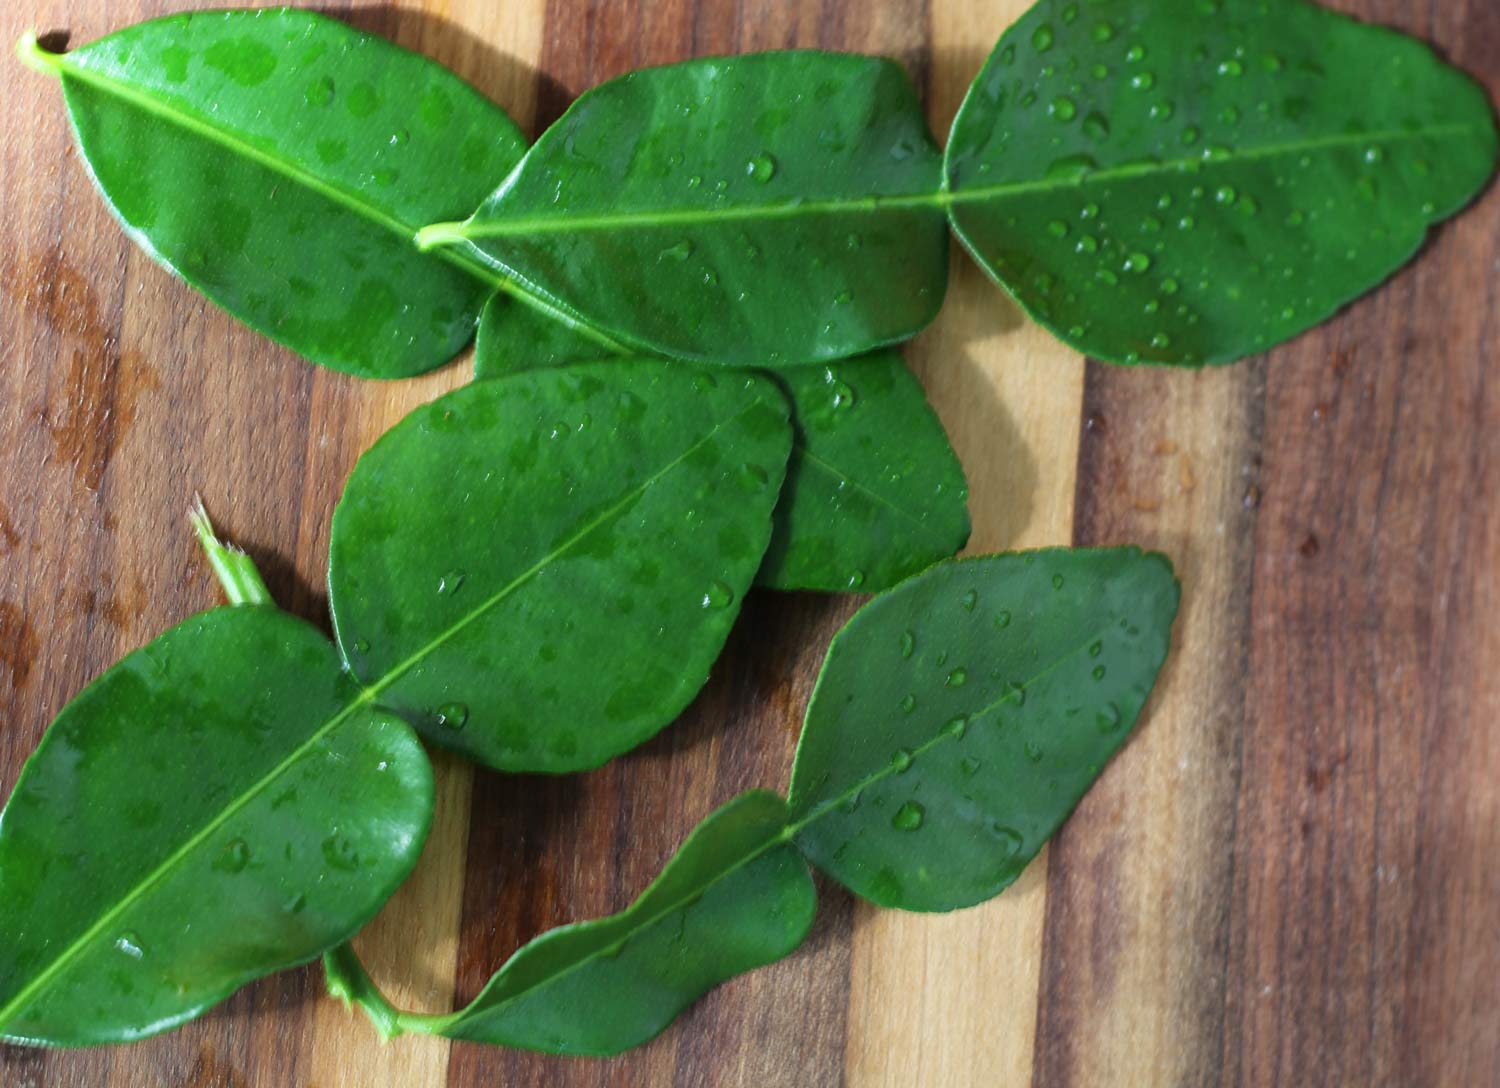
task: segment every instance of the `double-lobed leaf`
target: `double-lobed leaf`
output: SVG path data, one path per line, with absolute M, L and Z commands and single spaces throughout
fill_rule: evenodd
M 157 258 L 231 314 L 314 362 L 364 377 L 391 378 L 420 373 L 449 360 L 472 336 L 482 302 L 495 289 L 494 274 L 456 255 L 422 254 L 412 242 L 418 227 L 470 211 L 519 160 L 526 143 L 507 115 L 454 75 L 432 61 L 310 11 L 272 9 L 181 14 L 137 24 L 64 55 L 44 53 L 31 44 L 28 60 L 59 73 L 80 145 L 102 193 L 129 233 Z
M 312 627 L 272 608 L 244 605 L 198 614 L 116 664 L 63 709 L 28 762 L 0 821 L 0 1037 L 21 1042 L 70 1046 L 135 1040 L 183 1023 L 254 978 L 312 959 L 347 938 L 369 919 L 412 869 L 429 828 L 433 799 L 432 771 L 416 737 L 402 721 L 369 705 L 341 671 L 336 649 Z
M 802 943 L 815 917 L 816 893 L 805 862 L 785 836 L 786 802 L 775 794 L 756 791 L 739 796 L 709 816 L 688 838 L 654 883 L 627 909 L 613 916 L 553 929 L 521 948 L 497 973 L 470 1005 L 457 1013 L 414 1026 L 453 1038 L 572 1055 L 613 1055 L 652 1039 L 699 996 L 728 978 L 787 956 Z
M 1379 283 L 1414 254 L 1434 223 L 1459 211 L 1490 178 L 1496 163 L 1494 114 L 1482 88 L 1419 42 L 1297 0 L 1094 0 L 1042 0 L 1003 35 L 957 115 L 946 152 L 945 177 L 954 229 L 975 257 L 1045 326 L 1079 350 L 1109 361 L 1192 365 L 1230 362 L 1296 336 Z
M 941 304 L 947 273 L 947 228 L 937 201 L 942 166 L 910 81 L 899 66 L 886 59 L 795 50 L 699 60 L 635 72 L 588 91 L 529 150 L 519 166 L 467 221 L 424 229 L 423 244 L 455 247 L 493 266 L 624 346 L 699 362 L 768 367 L 836 360 L 909 338 L 931 321 Z
M 924 911 L 951 910 L 988 900 L 1010 884 L 1072 810 L 1132 729 L 1167 653 L 1180 593 L 1169 562 L 1158 554 L 1121 549 L 1057 550 L 976 558 L 942 564 L 872 601 L 834 638 L 810 703 L 790 782 L 790 806 L 800 848 L 815 865 L 856 893 L 881 906 Z
M 964 473 L 921 387 L 895 351 L 882 351 L 825 366 L 790 368 L 774 375 L 790 405 L 795 438 L 775 516 L 774 532 L 756 583 L 772 589 L 879 592 L 957 552 L 967 540 L 970 529 Z M 477 379 L 601 357 L 600 347 L 568 327 L 500 295 L 484 309 L 473 357 Z
M 792 439 L 784 399 L 770 380 L 740 371 L 700 372 L 662 361 L 620 359 L 473 383 L 409 414 L 360 458 L 333 517 L 330 550 L 330 602 L 340 645 L 352 670 L 383 704 L 401 713 L 431 740 L 501 770 L 560 773 L 594 767 L 653 736 L 682 710 L 705 682 L 763 558 Z

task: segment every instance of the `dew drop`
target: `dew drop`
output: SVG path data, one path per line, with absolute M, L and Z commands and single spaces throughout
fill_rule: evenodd
M 1055 40 L 1055 35 L 1051 25 L 1043 23 L 1035 30 L 1031 38 L 1031 43 L 1036 52 L 1045 53 L 1052 48 Z
M 1111 41 L 1115 36 L 1116 31 L 1112 23 L 1105 21 L 1100 21 L 1094 25 L 1091 31 L 1091 36 L 1096 43 L 1102 44 Z
M 694 247 L 691 241 L 685 239 L 672 246 L 662 250 L 658 256 L 658 262 L 665 262 L 670 261 L 677 262 L 685 261 L 694 252 Z
M 1001 611 L 995 618 L 994 622 L 997 629 L 1005 629 L 1010 625 L 1012 617 L 1010 611 Z
M 1127 258 L 1123 266 L 1125 271 L 1132 272 L 1139 274 L 1148 271 L 1151 267 L 1153 262 L 1149 255 L 1141 252 L 1132 252 Z
M 139 960 L 143 958 L 144 952 L 139 935 L 131 931 L 121 935 L 114 941 L 114 948 L 120 952 L 134 959 Z
M 1131 45 L 1126 54 L 1127 61 L 1131 63 L 1138 63 L 1144 60 L 1147 54 L 1145 47 L 1139 44 Z
M 1061 122 L 1070 122 L 1077 116 L 1077 105 L 1071 98 L 1064 96 L 1059 96 L 1052 101 L 1049 107 L 1049 114 Z
M 925 817 L 925 810 L 920 803 L 913 801 L 906 801 L 897 811 L 892 818 L 892 825 L 896 830 L 913 831 L 921 827 Z
M 212 864 L 212 868 L 216 871 L 228 873 L 240 873 L 248 866 L 250 859 L 250 849 L 244 838 L 235 838 L 227 844 Z
M 899 705 L 902 711 L 909 714 L 915 709 L 916 701 L 914 694 L 909 693 L 902 698 Z
M 734 592 L 731 587 L 720 581 L 715 581 L 709 585 L 701 600 L 701 608 L 718 610 L 728 607 L 734 600 Z
M 343 871 L 352 871 L 358 868 L 359 862 L 358 853 L 348 839 L 335 832 L 322 840 L 321 849 L 325 860 L 330 867 Z
M 944 727 L 944 732 L 949 736 L 955 739 L 961 739 L 964 735 L 966 731 L 969 719 L 965 716 L 959 716 L 949 720 Z
M 947 687 L 952 688 L 963 686 L 967 678 L 967 674 L 965 668 L 959 667 L 950 672 L 945 682 Z
M 1069 231 L 1067 223 L 1061 220 L 1052 220 L 1047 226 L 1047 233 L 1053 237 L 1060 239 L 1066 237 Z
M 915 645 L 915 637 L 913 631 L 907 630 L 902 633 L 900 640 L 900 651 L 902 659 L 910 659 L 914 651 Z
M 906 748 L 898 748 L 892 755 L 890 761 L 891 769 L 898 774 L 904 773 L 910 769 L 914 762 L 914 756 L 911 750 Z
M 1021 682 L 1012 680 L 1006 683 L 1002 690 L 1002 700 L 1018 707 L 1024 705 L 1026 695 L 1024 686 Z
M 746 174 L 755 181 L 762 184 L 769 182 L 775 175 L 777 171 L 777 163 L 773 156 L 764 152 L 757 155 L 747 162 L 745 169 Z
M 1091 139 L 1097 142 L 1104 142 L 1109 138 L 1111 130 L 1107 120 L 1103 115 L 1097 112 L 1090 112 L 1085 118 L 1081 126 L 1083 133 Z
M 437 723 L 441 726 L 453 730 L 461 730 L 467 722 L 469 715 L 469 709 L 465 704 L 454 702 L 448 702 L 440 706 L 437 711 Z
M 335 85 L 332 79 L 326 75 L 309 84 L 304 93 L 304 101 L 311 106 L 324 106 L 332 101 L 335 91 Z
M 1101 733 L 1111 733 L 1119 729 L 1122 723 L 1122 715 L 1117 705 L 1112 702 L 1107 705 L 1106 709 L 1098 713 L 1096 717 L 1096 725 Z
M 1088 653 L 1091 658 L 1097 658 L 1102 652 L 1103 646 L 1101 640 L 1097 640 L 1088 647 Z
M 1082 235 L 1075 246 L 1075 251 L 1081 254 L 1092 254 L 1096 253 L 1099 247 L 1098 240 L 1091 235 Z
M 1222 205 L 1231 205 L 1235 203 L 1238 195 L 1236 190 L 1231 186 L 1221 186 L 1216 190 L 1214 195 L 1216 202 Z
M 441 595 L 452 595 L 458 591 L 466 578 L 466 573 L 459 571 L 451 571 L 440 578 L 437 592 Z
M 1033 763 L 1038 763 L 1042 760 L 1044 753 L 1040 746 L 1034 742 L 1029 740 L 1024 743 L 1023 749 L 1026 758 Z

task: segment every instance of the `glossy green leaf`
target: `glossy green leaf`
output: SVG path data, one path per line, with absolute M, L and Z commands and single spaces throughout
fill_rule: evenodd
M 531 941 L 508 960 L 469 1006 L 450 1016 L 431 1017 L 391 1012 L 344 949 L 325 960 L 333 992 L 362 1002 L 388 1034 L 407 1029 L 466 1040 L 572 1055 L 612 1055 L 651 1040 L 698 997 L 730 977 L 783 958 L 802 944 L 814 918 L 817 897 L 805 861 L 785 839 L 786 802 L 775 794 L 757 791 L 739 796 L 709 816 L 688 838 L 655 882 L 627 909 L 610 917 L 559 927 Z
M 776 514 L 776 530 L 757 581 L 772 588 L 881 591 L 955 553 L 966 543 L 970 529 L 964 473 L 920 385 L 896 353 L 888 351 L 830 366 L 797 368 L 777 374 L 792 404 L 797 440 Z
M 615 360 L 473 383 L 411 413 L 360 458 L 332 520 L 329 596 L 339 641 L 354 672 L 384 704 L 402 713 L 433 741 L 503 770 L 561 772 L 592 768 L 646 740 L 673 719 L 705 682 L 764 554 L 792 436 L 784 400 L 771 381 L 743 372 L 704 373 L 656 360 Z
M 1075 806 L 1133 727 L 1165 657 L 1180 593 L 1169 562 L 1162 556 L 1123 548 L 991 556 L 942 564 L 869 603 L 834 639 L 808 710 L 792 776 L 790 803 L 799 845 L 814 864 L 858 894 L 880 905 L 922 911 L 948 910 L 983 902 L 1008 886 Z
M 308 960 L 353 935 L 412 869 L 428 830 L 434 798 L 430 765 L 407 725 L 369 706 L 343 672 L 335 648 L 312 627 L 272 608 L 244 605 L 197 615 L 119 662 L 64 708 L 25 767 L 0 821 L 0 1034 L 13 1041 L 77 1046 L 142 1038 L 188 1020 L 250 980 Z
M 790 403 L 796 436 L 775 517 L 775 530 L 756 583 L 773 589 L 878 592 L 958 551 L 968 538 L 967 485 L 960 465 L 922 389 L 894 351 L 886 351 L 821 367 L 792 368 L 776 376 Z M 598 357 L 599 347 L 565 326 L 498 296 L 485 309 L 475 350 L 475 376 L 481 378 Z
M 938 197 L 941 164 L 911 85 L 901 67 L 884 59 L 812 52 L 781 52 L 699 60 L 632 73 L 587 92 L 538 140 L 517 169 L 467 222 L 424 229 L 423 244 L 458 248 L 510 274 L 619 342 L 646 351 L 703 362 L 770 367 L 843 358 L 908 338 L 932 320 L 942 300 L 947 271 L 947 231 Z
M 419 373 L 446 361 L 472 337 L 479 308 L 496 286 L 494 273 L 456 253 L 422 254 L 411 242 L 420 225 L 472 210 L 520 158 L 526 143 L 504 113 L 451 73 L 418 55 L 309 11 L 272 9 L 184 14 L 140 23 L 62 56 L 41 52 L 29 38 L 21 47 L 26 60 L 59 73 L 77 135 L 96 181 L 127 230 L 148 251 L 231 314 L 315 362 L 361 376 L 389 378 Z
M 1384 279 L 1415 253 L 1432 225 L 1465 205 L 1493 174 L 1496 151 L 1494 116 L 1483 91 L 1464 74 L 1443 64 L 1421 43 L 1297 0 L 1234 3 L 1221 0 L 1042 0 L 1003 36 L 959 111 L 945 158 L 954 228 L 974 255 L 1039 321 L 1079 350 L 1113 362 L 1224 363 L 1264 349 L 1308 329 Z

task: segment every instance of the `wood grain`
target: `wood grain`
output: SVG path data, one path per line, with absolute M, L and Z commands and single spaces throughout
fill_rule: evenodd
M 1086 365 L 1031 324 L 960 254 L 942 319 L 908 350 L 971 476 L 976 550 L 1050 543 L 1144 543 L 1172 554 L 1186 585 L 1177 648 L 1141 730 L 1043 857 L 997 902 L 940 918 L 868 910 L 826 883 L 814 938 L 792 958 L 717 989 L 657 1041 L 617 1060 L 579 1062 L 414 1038 L 379 1047 L 367 1025 L 324 997 L 316 967 L 262 981 L 184 1030 L 132 1047 L 63 1053 L 0 1047 L 0 1084 L 65 1088 L 560 1085 L 1475 1085 L 1500 1083 L 1500 669 L 1500 380 L 1500 192 L 1437 235 L 1418 264 L 1323 328 L 1259 361 L 1197 374 Z M 223 529 L 257 555 L 280 602 L 323 623 L 328 514 L 357 455 L 408 408 L 468 379 L 463 363 L 417 381 L 375 385 L 316 370 L 237 325 L 151 263 L 122 237 L 77 161 L 55 86 L 12 63 L 0 70 L 0 236 L 0 788 L 7 792 L 49 718 L 88 678 L 216 595 L 182 522 L 193 492 L 201 492 Z M 469 997 L 517 946 L 545 927 L 619 909 L 648 883 L 688 830 L 718 803 L 749 786 L 785 787 L 801 713 L 828 639 L 858 603 L 854 599 L 753 595 L 709 687 L 672 730 L 599 772 L 563 779 L 496 776 L 442 758 L 438 823 L 417 875 L 359 940 L 377 975 L 405 1005 L 437 1010 Z M 335 4 L 333 12 L 449 64 L 538 132 L 583 88 L 631 68 L 708 54 L 803 45 L 886 53 L 908 65 L 941 133 L 985 54 L 1024 0 L 802 0 L 415 0 L 407 5 Z M 1490 0 L 1339 0 L 1334 6 L 1426 37 L 1500 91 L 1500 8 Z M 0 9 L 0 37 L 65 28 L 79 41 L 185 4 L 142 0 L 44 0 Z

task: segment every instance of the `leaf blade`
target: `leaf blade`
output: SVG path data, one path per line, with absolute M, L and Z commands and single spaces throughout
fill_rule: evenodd
M 966 248 L 1034 317 L 1078 350 L 1109 361 L 1196 365 L 1226 363 L 1292 338 L 1375 286 L 1414 254 L 1432 225 L 1464 206 L 1493 174 L 1496 148 L 1493 112 L 1477 84 L 1439 62 L 1423 44 L 1296 0 L 1249 7 L 1114 0 L 1069 23 L 1041 2 L 1003 36 L 956 117 L 944 164 L 951 220 Z M 1042 73 L 1071 65 L 1081 76 L 1067 85 Z
M 431 740 L 502 769 L 559 773 L 596 766 L 653 735 L 675 716 L 705 682 L 766 548 L 774 503 L 792 440 L 784 400 L 768 381 L 745 374 L 699 375 L 655 360 L 618 360 L 471 384 L 413 412 L 363 455 L 334 514 L 330 552 L 330 600 L 339 641 L 355 674 Z
M 563 299 L 592 326 L 636 349 L 702 362 L 774 367 L 841 358 L 906 339 L 932 320 L 945 286 L 947 234 L 938 202 L 939 161 L 909 83 L 897 65 L 877 59 L 791 51 L 707 59 L 632 74 L 586 92 L 533 147 L 516 171 L 470 220 L 427 236 L 465 243 L 474 256 L 509 271 L 544 295 Z M 797 111 L 790 106 L 799 94 L 819 102 L 819 111 Z
M 400 378 L 446 362 L 471 336 L 480 306 L 497 282 L 495 274 L 471 262 L 466 268 L 420 253 L 411 242 L 418 226 L 446 210 L 469 207 L 518 160 L 525 144 L 509 118 L 456 77 L 424 58 L 315 13 L 282 9 L 184 14 L 137 24 L 62 56 L 43 55 L 62 78 L 70 115 L 94 179 L 127 232 L 154 257 L 237 318 L 320 364 L 362 376 Z M 284 64 L 296 68 L 292 78 L 271 78 Z
M 414 865 L 431 820 L 432 772 L 415 737 L 399 719 L 366 708 L 341 675 L 334 647 L 304 623 L 269 608 L 242 604 L 194 616 L 114 666 L 65 707 L 24 770 L 0 821 L 0 911 L 9 938 L 0 954 L 0 1035 L 16 1041 L 65 1046 L 140 1039 L 190 1019 L 251 979 L 309 960 L 354 933 L 379 907 Z M 308 859 L 322 865 L 323 877 L 309 884 Z
M 1165 557 L 1122 548 L 989 556 L 940 564 L 869 604 L 835 637 L 811 701 L 793 769 L 790 802 L 799 846 L 813 864 L 863 897 L 883 906 L 925 911 L 950 910 L 983 902 L 1008 886 L 1066 817 L 1131 729 L 1164 660 L 1180 591 Z M 837 723 L 860 722 L 857 744 Z
M 447 1037 L 551 1052 L 598 1056 L 615 1054 L 652 1039 L 701 995 L 730 977 L 785 957 L 801 944 L 812 923 L 817 897 L 804 861 L 785 840 L 786 802 L 774 794 L 755 791 L 729 801 L 695 829 L 649 888 L 623 912 L 602 919 L 565 926 L 537 937 L 512 956 L 469 1007 L 435 1025 Z

